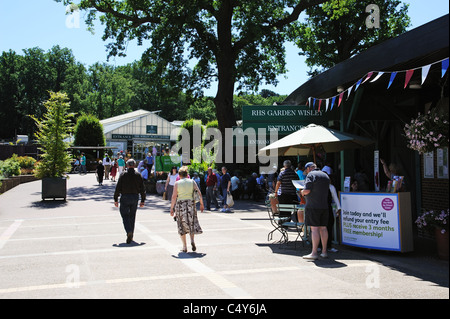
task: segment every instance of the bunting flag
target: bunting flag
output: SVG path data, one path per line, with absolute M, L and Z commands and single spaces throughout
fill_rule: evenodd
M 389 83 L 387 88 L 389 89 L 395 78 L 398 72 L 392 72 L 390 78 Z
M 334 105 L 338 96 L 337 108 L 339 108 L 344 98 L 346 91 L 347 95 L 346 101 L 350 98 L 353 88 L 354 88 L 355 93 L 359 86 L 367 82 L 372 83 L 378 80 L 386 73 L 390 74 L 389 82 L 387 88 L 388 90 L 394 81 L 398 73 L 405 73 L 404 90 L 407 87 L 413 75 L 416 70 L 421 69 L 421 85 L 426 81 L 431 66 L 440 63 L 441 67 L 441 78 L 445 75 L 448 69 L 449 63 L 449 58 L 446 58 L 427 65 L 412 69 L 395 71 L 373 71 L 369 72 L 358 80 L 358 81 L 345 90 L 336 95 L 332 96 L 328 98 L 319 98 L 309 97 L 306 103 L 311 108 L 315 109 L 315 105 L 317 100 L 319 101 L 318 109 L 320 112 L 321 108 L 322 101 L 325 101 L 325 112 L 333 110 Z M 377 73 L 375 77 L 371 79 L 375 73 Z M 331 101 L 331 107 L 330 104 L 330 99 Z
M 448 58 L 442 61 L 442 71 L 441 76 L 442 78 L 445 74 L 448 68 L 449 64 L 449 60 Z
M 349 89 L 347 99 L 348 100 L 350 96 L 353 86 L 352 85 Z
M 339 107 L 341 103 L 343 98 L 344 92 L 342 92 L 339 94 L 339 98 L 338 107 Z
M 355 91 L 355 93 L 361 83 L 362 81 L 362 77 L 356 84 Z
M 362 83 L 362 84 L 369 80 L 371 76 L 372 76 L 374 72 L 369 72 L 366 78 Z
M 422 68 L 422 77 L 421 86 L 424 83 L 427 76 L 430 68 L 431 66 L 431 64 L 428 65 L 423 67 Z
M 331 109 L 332 111 L 335 101 L 336 97 L 335 95 L 332 99 L 331 105 Z
M 414 72 L 413 68 L 412 70 L 408 70 L 406 73 L 405 80 L 404 89 L 406 88 Z
M 376 77 L 372 80 L 370 82 L 372 83 L 378 80 L 384 73 L 385 72 L 379 72 Z

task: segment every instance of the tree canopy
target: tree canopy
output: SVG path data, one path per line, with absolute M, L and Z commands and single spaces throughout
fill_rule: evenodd
M 28 115 L 33 115 L 40 119 L 45 111 L 43 104 L 50 97 L 49 92 L 60 88 L 67 96 L 70 102 L 70 112 L 79 116 L 84 113 L 95 115 L 100 120 L 140 109 L 151 111 L 162 111 L 158 114 L 169 121 L 193 119 L 201 120 L 203 124 L 217 119 L 212 97 L 193 97 L 170 85 L 164 85 L 157 80 L 152 68 L 144 65 L 141 60 L 121 66 L 113 66 L 106 63 L 97 63 L 87 66 L 77 61 L 70 49 L 55 46 L 46 52 L 37 47 L 23 50 L 22 55 L 10 50 L 0 54 L 0 107 L 0 139 L 12 139 L 17 134 L 25 134 L 32 137 L 36 129 L 36 125 Z M 234 97 L 234 110 L 238 119 L 240 119 L 242 105 L 265 104 L 271 105 L 274 101 L 281 102 L 286 97 L 264 91 L 260 92 L 268 98 L 253 94 L 241 94 Z M 72 124 L 77 123 L 75 118 Z
M 100 20 L 105 26 L 103 39 L 112 41 L 107 45 L 110 56 L 123 55 L 128 41 L 135 39 L 141 44 L 148 40 L 150 44 L 141 59 L 148 65 L 154 67 L 162 83 L 168 83 L 190 92 L 199 93 L 204 88 L 208 88 L 213 78 L 218 80 L 218 89 L 214 101 L 220 130 L 236 125 L 236 117 L 233 111 L 233 96 L 236 82 L 239 88 L 249 88 L 255 91 L 264 80 L 267 84 L 277 84 L 276 76 L 286 72 L 284 43 L 288 40 L 290 35 L 289 28 L 294 25 L 303 10 L 323 2 L 323 0 L 273 0 L 269 1 L 251 0 L 246 1 L 234 0 L 194 0 L 190 1 L 180 0 L 166 1 L 156 0 L 82 0 L 78 7 L 88 11 L 87 22 L 92 28 L 97 14 L 101 13 Z M 193 59 L 198 61 L 192 69 L 188 67 L 188 62 Z M 68 5 L 71 0 L 54 0 Z
M 300 54 L 306 56 L 306 63 L 310 68 L 309 75 L 315 75 L 324 69 L 328 69 L 341 62 L 372 46 L 404 33 L 410 25 L 410 19 L 407 14 L 408 4 L 403 4 L 398 0 L 330 0 L 320 6 L 311 7 L 306 10 L 308 16 L 305 22 L 300 24 L 299 29 L 295 30 L 296 43 L 302 50 Z M 366 22 L 370 15 L 379 17 L 379 29 Z M 380 11 L 375 14 L 365 11 L 368 5 L 376 5 Z

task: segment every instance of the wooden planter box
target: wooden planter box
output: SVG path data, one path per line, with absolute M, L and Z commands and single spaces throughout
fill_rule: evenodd
M 60 178 L 43 178 L 42 181 L 42 200 L 49 199 L 54 199 L 52 200 L 61 199 L 66 200 L 67 192 L 67 179 L 64 177 Z

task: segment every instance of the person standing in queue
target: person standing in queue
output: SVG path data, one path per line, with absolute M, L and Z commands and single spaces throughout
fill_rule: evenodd
M 305 224 L 311 227 L 312 248 L 312 252 L 308 255 L 303 256 L 304 259 L 315 260 L 319 258 L 318 249 L 320 240 L 322 244 L 322 253 L 319 255 L 323 258 L 328 257 L 327 252 L 328 233 L 327 229 L 328 221 L 328 196 L 330 180 L 328 175 L 317 168 L 316 164 L 312 162 L 308 162 L 305 166 L 305 170 L 307 174 L 305 181 L 305 186 L 300 194 L 306 198 L 305 213 Z
M 129 244 L 133 239 L 137 207 L 138 207 L 139 193 L 141 198 L 139 207 L 144 207 L 144 203 L 146 198 L 146 194 L 142 176 L 135 170 L 136 163 L 133 159 L 129 159 L 126 164 L 128 168 L 127 171 L 120 175 L 115 189 L 114 200 L 115 207 L 119 207 L 119 196 L 120 194 L 120 212 L 127 235 L 126 243 Z
M 277 197 L 280 204 L 294 204 L 300 201 L 298 197 L 296 187 L 292 183 L 293 180 L 298 180 L 298 176 L 295 171 L 291 168 L 292 165 L 290 160 L 285 160 L 283 163 L 284 169 L 281 170 L 278 176 L 277 181 L 275 188 L 275 197 Z M 279 217 L 291 217 L 291 214 L 288 212 L 281 212 Z

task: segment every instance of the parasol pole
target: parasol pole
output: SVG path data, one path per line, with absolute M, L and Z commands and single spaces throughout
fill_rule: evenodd
M 315 164 L 317 164 L 316 161 L 316 154 L 315 145 L 312 146 L 313 152 L 313 160 Z

